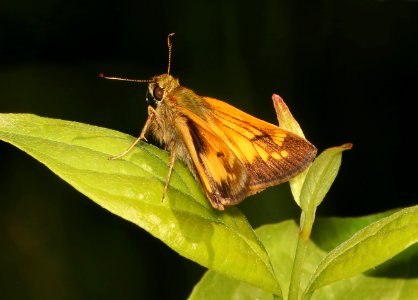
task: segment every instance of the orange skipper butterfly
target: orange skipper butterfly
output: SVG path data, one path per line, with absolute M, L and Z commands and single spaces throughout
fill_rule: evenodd
M 175 161 L 178 158 L 185 162 L 194 176 L 200 183 L 211 204 L 215 209 L 224 210 L 225 206 L 234 205 L 251 195 L 261 191 L 268 187 L 287 181 L 301 172 L 314 160 L 317 151 L 314 145 L 305 139 L 295 134 L 252 116 L 222 101 L 208 97 L 200 96 L 188 88 L 181 86 L 178 79 L 170 75 L 171 55 L 172 44 L 170 39 L 175 33 L 170 33 L 167 38 L 169 53 L 167 73 L 155 76 L 148 80 L 139 80 L 116 77 L 99 74 L 102 78 L 128 81 L 148 83 L 147 99 L 148 105 L 148 118 L 138 138 L 127 150 L 111 159 L 116 159 L 125 155 L 141 140 L 146 140 L 145 135 L 150 133 L 170 151 L 170 162 L 165 186 L 163 192 L 163 200 L 165 195 Z

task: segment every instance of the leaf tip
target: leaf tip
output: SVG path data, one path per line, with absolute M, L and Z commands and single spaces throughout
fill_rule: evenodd
M 353 148 L 353 144 L 351 143 L 346 143 L 342 145 L 339 147 L 345 150 L 349 150 Z
M 285 109 L 288 110 L 287 106 L 282 98 L 277 94 L 273 94 L 272 97 L 274 107 L 276 111 Z

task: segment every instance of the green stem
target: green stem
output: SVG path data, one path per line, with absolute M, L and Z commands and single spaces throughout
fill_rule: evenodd
M 300 223 L 300 228 L 301 228 L 296 249 L 293 267 L 289 289 L 289 293 L 288 300 L 298 300 L 299 298 L 300 286 L 302 274 L 302 268 L 312 228 L 314 220 L 315 215 L 315 211 L 312 212 L 314 213 L 307 215 L 303 211 L 302 213 Z

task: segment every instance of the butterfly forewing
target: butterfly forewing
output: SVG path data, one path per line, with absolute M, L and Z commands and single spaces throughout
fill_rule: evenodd
M 231 205 L 236 204 L 244 199 L 249 193 L 251 179 L 248 175 L 245 164 L 240 159 L 222 138 L 215 132 L 214 132 L 209 124 L 191 111 L 186 108 L 180 107 L 176 107 L 183 115 L 182 121 L 178 120 L 176 123 L 178 130 L 181 134 L 188 152 L 193 161 L 193 164 L 206 194 L 214 207 L 222 210 L 224 205 Z

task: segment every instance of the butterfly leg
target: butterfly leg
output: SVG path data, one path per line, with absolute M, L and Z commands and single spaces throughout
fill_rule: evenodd
M 145 135 L 151 122 L 155 119 L 159 122 L 156 111 L 150 105 L 148 108 L 148 117 L 144 126 L 139 136 L 128 149 L 118 155 L 110 157 L 109 160 L 114 160 L 122 157 L 129 153 L 139 141 L 144 140 L 146 141 Z
M 165 196 L 168 186 L 171 176 L 173 168 L 175 163 L 176 155 L 176 150 L 175 143 L 174 141 L 171 145 L 170 156 L 170 162 L 167 176 L 166 181 L 163 192 L 162 198 L 161 202 L 162 201 L 163 203 Z

